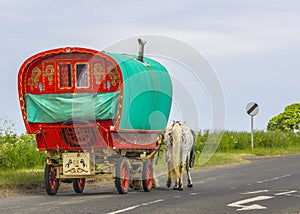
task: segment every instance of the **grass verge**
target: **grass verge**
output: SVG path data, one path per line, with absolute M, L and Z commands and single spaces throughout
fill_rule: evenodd
M 0 171 L 0 189 L 21 190 L 26 190 L 43 188 L 43 177 L 44 175 L 43 170 L 6 170 L 4 171 Z
M 195 167 L 210 166 L 224 165 L 229 164 L 236 163 L 240 163 L 245 161 L 245 159 L 243 159 L 243 156 L 239 154 L 225 153 L 221 153 L 217 152 L 203 165 L 199 166 L 199 163 L 200 155 L 197 155 L 196 158 Z

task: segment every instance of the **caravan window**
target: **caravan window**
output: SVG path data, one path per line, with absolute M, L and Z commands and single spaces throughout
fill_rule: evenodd
M 76 87 L 88 87 L 88 65 L 86 64 L 76 64 Z
M 71 87 L 72 83 L 71 69 L 71 65 L 69 64 L 60 64 L 59 67 L 60 82 L 58 83 L 60 83 L 60 87 L 63 88 Z

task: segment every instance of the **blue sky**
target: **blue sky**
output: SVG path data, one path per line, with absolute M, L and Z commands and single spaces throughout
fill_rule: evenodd
M 260 112 L 255 118 L 255 129 L 265 129 L 269 119 L 281 112 L 285 106 L 299 101 L 300 97 L 299 73 L 300 63 L 300 2 L 296 0 L 226 0 L 200 0 L 184 1 L 174 0 L 160 1 L 156 0 L 148 1 L 99 1 L 93 0 L 81 1 L 77 0 L 69 1 L 47 0 L 43 1 L 33 0 L 0 0 L 1 13 L 0 17 L 1 77 L 0 82 L 1 86 L 0 95 L 1 99 L 0 116 L 16 121 L 16 130 L 21 133 L 25 132 L 20 113 L 17 91 L 17 73 L 23 61 L 32 55 L 41 51 L 58 47 L 72 46 L 87 47 L 100 50 L 119 40 L 140 35 L 159 35 L 171 37 L 185 42 L 200 52 L 210 63 L 219 79 L 222 86 L 226 104 L 226 123 L 225 128 L 229 130 L 250 130 L 250 118 L 245 112 L 245 105 L 251 101 L 256 101 L 260 107 Z M 210 117 L 203 116 L 199 129 L 210 128 Z M 209 114 L 208 104 L 209 100 L 204 98 L 203 102 L 204 107 L 201 114 Z

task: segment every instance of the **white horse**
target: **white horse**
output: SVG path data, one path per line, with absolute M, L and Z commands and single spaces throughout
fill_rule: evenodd
M 166 153 L 166 160 L 168 164 L 168 174 L 167 187 L 169 188 L 172 182 L 171 178 L 172 176 L 175 180 L 174 190 L 183 190 L 182 173 L 183 167 L 185 162 L 186 169 L 188 178 L 188 187 L 193 187 L 192 181 L 190 173 L 190 169 L 193 165 L 195 156 L 194 149 L 194 143 L 195 139 L 193 131 L 188 127 L 186 123 L 178 121 L 168 124 L 164 137 L 165 141 Z

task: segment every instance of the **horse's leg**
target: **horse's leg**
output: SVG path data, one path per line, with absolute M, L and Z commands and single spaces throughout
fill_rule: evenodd
M 192 180 L 190 172 L 190 167 L 188 164 L 186 168 L 188 179 L 188 185 L 186 185 L 190 188 L 193 187 Z
M 188 183 L 187 187 L 193 187 L 192 180 L 190 172 L 190 167 L 191 157 L 188 156 L 186 160 L 186 168 L 188 179 Z
M 183 190 L 183 186 L 182 173 L 183 175 L 182 171 L 183 167 L 183 163 L 181 162 L 179 167 L 179 171 L 178 184 L 178 190 Z
M 178 190 L 178 178 L 175 179 L 175 184 L 173 188 L 174 190 Z
M 172 189 L 177 190 L 178 190 L 179 186 L 177 185 L 179 184 L 178 179 L 178 166 L 175 166 L 173 170 L 173 174 L 175 182 L 174 188 Z
M 168 163 L 168 174 L 167 183 L 167 187 L 170 188 L 172 182 L 171 177 L 172 177 L 172 173 L 173 169 L 171 169 L 171 164 L 169 160 Z
M 192 140 L 194 140 L 190 143 L 192 143 L 191 149 L 188 156 L 187 155 L 186 164 L 186 168 L 188 179 L 188 185 L 186 185 L 190 188 L 193 187 L 192 180 L 190 172 L 190 169 L 194 166 L 195 156 L 195 151 L 194 147 L 195 137 L 194 133 L 192 133 L 193 137 Z
M 180 172 L 179 174 L 180 168 L 179 170 L 180 166 L 180 147 L 179 142 L 177 142 L 174 144 L 173 151 L 172 162 L 173 176 L 175 180 L 175 184 L 173 189 L 176 190 L 180 189 L 179 188 L 179 184 Z
M 190 173 L 190 169 L 189 171 L 190 167 L 187 167 L 188 183 L 188 185 L 186 185 L 190 188 L 193 187 L 192 180 Z

